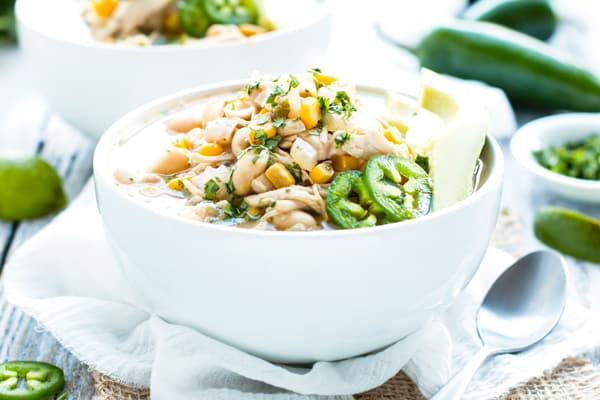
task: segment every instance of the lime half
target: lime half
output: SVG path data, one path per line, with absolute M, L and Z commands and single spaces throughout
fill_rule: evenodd
M 61 178 L 53 167 L 38 156 L 20 158 L 0 158 L 0 219 L 14 221 L 38 218 L 48 215 L 64 207 L 67 201 L 63 188 Z
M 535 217 L 534 226 L 534 232 L 537 238 L 547 245 L 565 254 L 584 260 L 600 263 L 600 221 L 588 216 L 572 210 L 555 207 L 545 207 L 538 211 Z

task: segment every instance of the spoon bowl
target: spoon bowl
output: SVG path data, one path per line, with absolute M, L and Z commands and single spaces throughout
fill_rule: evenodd
M 529 254 L 520 259 L 503 273 L 490 288 L 482 304 L 477 317 L 478 334 L 486 346 L 501 352 L 514 352 L 522 350 L 536 343 L 545 337 L 558 322 L 562 314 L 566 300 L 568 277 L 566 265 L 562 257 L 547 251 L 538 251 Z
M 477 328 L 484 347 L 438 392 L 429 400 L 459 400 L 479 366 L 490 356 L 503 353 L 512 353 L 524 350 L 534 345 L 548 335 L 561 318 L 567 300 L 568 276 L 567 265 L 563 258 L 555 253 L 547 251 L 538 251 L 529 254 L 518 260 L 500 275 L 488 291 L 480 307 L 477 317 Z

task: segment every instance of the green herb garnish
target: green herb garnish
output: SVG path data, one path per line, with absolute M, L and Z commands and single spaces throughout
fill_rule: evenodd
M 290 166 L 291 165 L 286 165 L 286 169 L 291 173 L 294 178 L 296 184 L 298 184 L 302 182 L 303 178 L 302 170 L 300 166 L 296 163 L 295 163 Z
M 336 148 L 341 148 L 350 138 L 350 133 L 344 131 L 336 136 L 335 138 Z
M 205 192 L 204 198 L 208 200 L 215 200 L 216 196 L 216 194 L 218 191 L 220 187 L 218 183 L 213 179 L 210 179 L 205 183 L 204 188 L 204 194 Z
M 248 83 L 244 89 L 249 96 L 251 94 L 253 90 L 258 89 L 260 85 L 260 80 L 256 80 L 256 81 L 249 83 Z
M 235 191 L 235 187 L 232 181 L 232 177 L 235 170 L 235 168 L 233 168 L 231 172 L 228 180 L 226 183 L 226 188 L 228 192 L 228 193 L 232 193 Z
M 276 128 L 284 127 L 286 125 L 285 120 L 282 116 L 277 116 L 273 121 L 273 126 Z
M 272 105 L 272 106 L 276 106 L 277 104 L 276 99 L 278 96 L 286 94 L 282 88 L 281 90 L 281 87 L 277 85 L 276 84 L 273 90 L 268 97 L 266 101 L 268 103 Z
M 332 104 L 330 105 L 329 110 L 339 114 L 343 114 L 344 119 L 349 119 L 352 114 L 356 109 L 347 93 L 344 91 L 338 91 Z
M 418 164 L 420 166 L 428 173 L 430 172 L 430 162 L 429 157 L 421 155 L 422 154 L 417 154 L 415 161 L 417 165 Z

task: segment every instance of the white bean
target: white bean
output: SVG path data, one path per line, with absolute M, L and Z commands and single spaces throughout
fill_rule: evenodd
M 189 168 L 190 161 L 186 151 L 178 148 L 169 148 L 147 171 L 159 174 L 173 174 Z
M 238 154 L 245 149 L 250 146 L 249 139 L 249 134 L 250 132 L 248 128 L 244 127 L 237 130 L 232 139 L 231 144 L 231 148 L 234 155 Z
M 232 181 L 235 194 L 243 196 L 249 194 L 251 190 L 251 182 L 265 171 L 269 158 L 269 151 L 264 150 L 257 154 L 253 151 L 249 151 L 240 158 L 236 164 L 235 169 L 232 175 Z
M 278 229 L 283 230 L 305 230 L 317 227 L 317 223 L 313 216 L 305 212 L 297 210 L 296 210 L 280 214 L 273 216 L 272 221 L 273 225 Z
M 287 119 L 283 125 L 278 128 L 278 133 L 283 137 L 301 133 L 306 130 L 304 123 L 300 120 Z
M 113 173 L 113 176 L 118 183 L 125 184 L 133 183 L 135 181 L 134 176 L 132 173 L 121 168 L 117 168 Z
M 199 128 L 202 127 L 202 122 L 200 119 L 192 117 L 180 117 L 168 120 L 165 123 L 166 127 L 171 131 L 179 133 L 186 133 L 190 131 L 195 128 Z
M 238 123 L 237 120 L 226 118 L 218 118 L 218 119 L 208 122 L 205 129 L 204 133 L 204 137 L 206 141 L 223 145 L 228 145 L 231 141 L 232 136 L 235 129 Z
M 222 117 L 224 114 L 224 102 L 221 98 L 207 102 L 202 111 L 201 118 L 205 126 L 209 122 L 218 118 Z

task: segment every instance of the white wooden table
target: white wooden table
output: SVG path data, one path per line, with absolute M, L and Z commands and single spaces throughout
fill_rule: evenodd
M 67 125 L 49 111 L 43 101 L 28 84 L 19 52 L 16 48 L 0 48 L 0 151 L 13 150 L 39 154 L 53 164 L 63 177 L 68 197 L 73 200 L 90 176 L 94 143 Z M 49 334 L 45 332 L 31 319 L 2 300 L 0 287 L 0 362 L 9 359 L 45 360 L 58 365 L 65 370 L 69 389 L 73 399 L 91 399 L 94 395 L 93 379 L 89 370 L 79 362 Z M 508 152 L 508 141 L 503 139 L 502 144 L 506 160 L 505 187 L 502 206 L 508 207 L 522 217 L 524 226 L 523 242 L 519 246 L 521 250 L 532 250 L 541 246 L 534 238 L 531 232 L 531 222 L 535 211 L 541 206 L 551 204 L 576 208 L 600 218 L 600 204 L 596 206 L 575 204 L 547 193 L 531 181 L 516 164 Z M 0 268 L 21 244 L 50 221 L 52 216 L 37 221 L 16 223 L 0 223 Z M 594 273 L 600 267 L 571 260 L 571 272 L 574 284 L 585 288 L 587 274 Z M 520 114 L 521 123 L 531 118 L 533 114 Z M 600 353 L 589 356 L 600 362 Z

